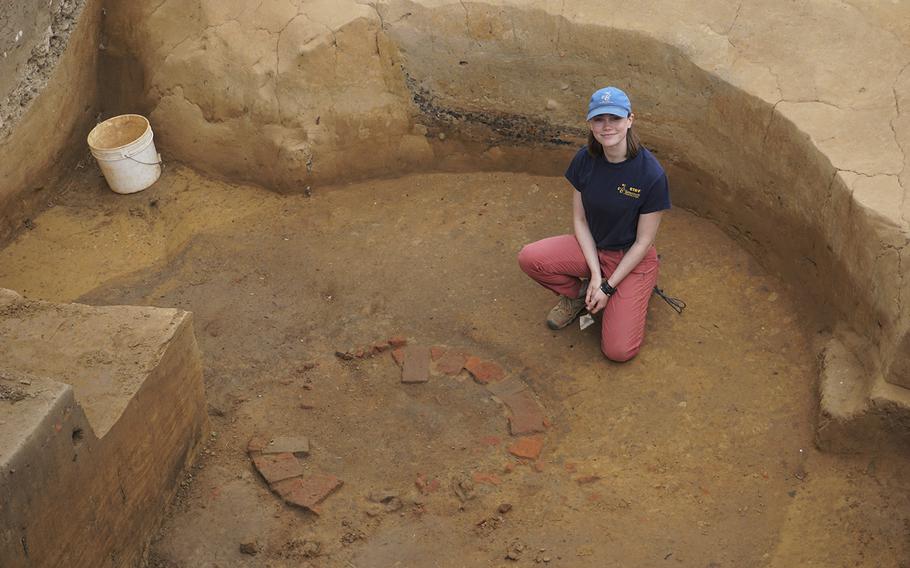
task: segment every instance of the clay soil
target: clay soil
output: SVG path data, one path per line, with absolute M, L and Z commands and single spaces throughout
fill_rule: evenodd
M 601 357 L 597 327 L 550 332 L 542 322 L 555 298 L 521 274 L 514 257 L 524 243 L 570 230 L 570 188 L 562 178 L 497 173 L 421 175 L 313 190 L 311 195 L 282 196 L 260 188 L 221 183 L 174 164 L 154 187 L 130 197 L 112 194 L 91 165 L 73 172 L 45 212 L 0 253 L 0 284 L 34 298 L 95 304 L 132 304 L 177 307 L 192 311 L 204 365 L 212 431 L 151 551 L 150 565 L 162 567 L 244 566 L 387 567 L 533 566 L 592 567 L 908 566 L 910 555 L 910 468 L 905 458 L 879 455 L 839 456 L 818 453 L 813 446 L 816 365 L 814 344 L 821 332 L 780 283 L 711 223 L 679 208 L 666 215 L 657 245 L 664 258 L 660 285 L 689 304 L 681 317 L 656 297 L 651 303 L 645 350 L 629 364 L 614 364 Z M 550 419 L 540 459 L 532 462 L 509 456 L 510 437 L 503 408 L 464 371 L 456 377 L 434 376 L 425 384 L 401 385 L 399 368 L 388 354 L 343 362 L 334 353 L 369 344 L 402 334 L 413 344 L 456 347 L 496 363 L 531 386 Z M 320 515 L 283 504 L 255 472 L 245 451 L 254 435 L 308 435 L 312 445 L 305 467 L 337 475 L 345 484 L 322 504 Z M 417 479 L 439 480 L 436 490 L 419 491 Z M 382 504 L 368 499 L 376 491 L 395 497 Z

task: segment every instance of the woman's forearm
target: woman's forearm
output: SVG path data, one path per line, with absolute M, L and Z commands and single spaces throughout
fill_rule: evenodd
M 602 279 L 602 275 L 596 245 L 586 220 L 577 218 L 573 221 L 575 237 L 578 242 L 591 273 L 592 280 L 598 280 Z
M 624 255 L 613 274 L 604 276 L 609 285 L 615 288 L 644 258 L 651 246 L 651 242 L 642 242 L 636 241 L 628 250 Z
M 642 261 L 654 242 L 663 212 L 659 211 L 640 215 L 635 241 L 624 255 L 613 274 L 607 276 L 607 282 L 614 288 Z

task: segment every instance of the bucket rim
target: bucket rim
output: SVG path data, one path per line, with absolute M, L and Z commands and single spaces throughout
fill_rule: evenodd
M 111 117 L 95 125 L 91 130 L 87 136 L 86 142 L 92 150 L 98 150 L 102 152 L 113 152 L 124 148 L 134 144 L 151 131 L 151 126 L 149 121 L 145 116 L 138 114 L 128 113 Z M 135 118 L 139 118 L 145 123 L 145 129 L 142 134 L 133 140 L 125 144 L 115 147 L 105 148 L 97 147 L 92 144 L 92 138 L 96 131 L 104 125 L 117 119 L 128 118 Z

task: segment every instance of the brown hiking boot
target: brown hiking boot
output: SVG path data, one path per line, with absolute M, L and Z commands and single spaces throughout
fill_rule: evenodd
M 585 297 L 583 292 L 580 298 L 572 299 L 565 296 L 559 296 L 559 300 L 556 306 L 551 309 L 548 315 L 547 326 L 553 330 L 559 330 L 569 325 L 585 308 Z

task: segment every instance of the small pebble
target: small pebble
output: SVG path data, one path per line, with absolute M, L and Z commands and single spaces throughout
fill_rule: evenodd
M 253 541 L 252 542 L 240 543 L 240 552 L 244 554 L 251 555 L 256 555 L 259 551 L 259 547 L 257 542 Z

